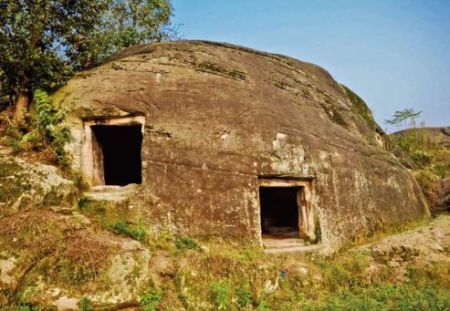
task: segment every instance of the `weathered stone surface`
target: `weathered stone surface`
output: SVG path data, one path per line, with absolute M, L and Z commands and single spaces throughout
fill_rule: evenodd
M 148 287 L 154 277 L 158 277 L 161 269 L 153 268 L 158 262 L 152 259 L 151 251 L 140 242 L 113 234 L 104 228 L 100 228 L 75 211 L 69 215 L 57 213 L 44 209 L 37 209 L 0 218 L 0 294 L 0 307 L 14 303 L 18 299 L 50 309 L 55 307 L 59 310 L 78 310 L 80 298 L 88 296 L 94 305 L 108 306 L 123 303 L 137 304 L 136 300 Z
M 204 42 L 177 42 L 136 46 L 119 54 L 114 60 L 94 70 L 80 74 L 54 96 L 54 101 L 68 113 L 67 122 L 72 127 L 73 141 L 67 149 L 72 155 L 74 169 L 81 168 L 81 149 L 84 141 L 82 119 L 91 117 L 145 115 L 143 150 L 143 182 L 133 199 L 133 218 L 142 219 L 156 228 L 168 228 L 179 233 L 196 236 L 223 235 L 260 241 L 261 235 L 259 208 L 258 177 L 277 175 L 304 177 L 314 177 L 315 196 L 311 199 L 320 223 L 322 244 L 328 249 L 336 249 L 347 241 L 369 234 L 381 228 L 426 216 L 428 212 L 423 196 L 416 182 L 394 156 L 384 148 L 385 135 L 373 120 L 369 109 L 358 96 L 338 83 L 323 68 L 290 58 L 229 45 Z
M 0 155 L 0 218 L 5 215 L 29 208 L 50 207 L 57 207 L 61 205 L 67 205 L 71 206 L 75 198 L 77 192 L 73 182 L 61 177 L 56 167 L 42 164 L 31 164 L 22 159 L 9 156 L 4 156 Z

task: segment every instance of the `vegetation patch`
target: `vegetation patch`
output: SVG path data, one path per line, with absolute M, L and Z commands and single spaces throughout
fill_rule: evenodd
M 158 290 L 157 290 L 153 288 L 147 290 L 141 298 L 140 301 L 140 307 L 141 305 L 143 311 L 154 311 L 158 310 L 158 308 L 161 302 L 161 295 Z
M 56 249 L 59 241 L 63 238 L 62 233 L 64 222 L 57 218 L 57 214 L 44 210 L 30 211 L 13 215 L 9 217 L 0 218 L 0 249 L 6 249 L 15 252 L 27 252 L 39 258 L 46 254 L 50 253 Z
M 446 188 L 444 180 L 450 176 L 450 149 L 448 145 L 440 140 L 440 132 L 434 129 L 420 128 L 413 128 L 390 135 L 391 141 L 403 152 L 399 155 L 405 158 L 409 161 L 413 161 L 414 169 L 413 174 L 421 187 L 432 208 L 438 210 L 445 208 L 446 203 L 445 198 L 449 192 Z
M 20 128 L 17 124 L 13 123 L 8 127 L 4 129 L 4 136 L 1 142 L 9 146 L 17 153 L 30 152 L 40 153 L 39 157 L 46 162 L 53 164 L 58 164 L 66 167 L 69 163 L 69 158 L 64 149 L 64 145 L 70 141 L 70 133 L 68 128 L 63 125 L 64 114 L 54 106 L 51 97 L 44 91 L 39 89 L 34 92 L 34 104 L 35 109 L 34 113 L 30 113 L 28 116 L 26 129 Z
M 225 76 L 230 77 L 236 80 L 246 80 L 246 74 L 243 72 L 236 70 L 229 69 L 219 66 L 219 65 L 208 62 L 202 62 L 194 65 L 197 69 L 197 70 L 210 73 L 219 74 Z
M 140 241 L 145 241 L 147 238 L 148 234 L 143 225 L 133 225 L 128 222 L 124 220 L 122 220 L 109 224 L 108 227 L 109 229 L 118 234 Z
M 210 286 L 210 291 L 211 299 L 215 307 L 215 309 L 220 310 L 230 310 L 231 308 L 231 288 L 230 284 L 226 281 L 219 281 L 217 282 L 213 282 Z
M 330 119 L 330 120 L 339 125 L 345 127 L 349 126 L 348 125 L 341 113 L 338 111 L 333 107 L 331 105 L 321 104 L 322 107 Z
M 166 234 L 155 236 L 148 236 L 149 243 L 159 248 L 179 249 L 181 244 L 188 249 L 202 245 L 202 252 L 183 251 L 165 252 L 168 256 L 164 259 L 176 263 L 171 272 L 160 272 L 163 281 L 155 283 L 140 293 L 136 302 L 142 310 L 266 310 L 446 310 L 450 307 L 450 266 L 448 262 L 438 261 L 433 264 L 422 262 L 427 255 L 415 252 L 413 248 L 395 249 L 382 255 L 365 248 L 359 248 L 337 254 L 332 257 L 324 257 L 316 254 L 306 255 L 269 255 L 251 246 L 218 238 L 196 241 L 189 238 L 175 238 Z M 78 288 L 93 279 L 93 270 L 102 272 L 101 263 L 107 262 L 106 254 L 115 251 L 100 243 L 104 239 L 96 237 L 95 233 L 87 230 L 70 232 L 65 243 L 48 261 L 38 267 L 40 275 L 48 275 L 46 282 L 60 282 L 58 286 L 63 287 Z M 79 305 L 82 310 L 91 310 L 101 306 L 84 296 Z M 388 263 L 394 259 L 401 261 L 402 267 L 391 267 Z M 92 264 L 91 258 L 98 258 L 99 265 Z M 69 261 L 74 265 L 65 267 L 60 264 Z M 68 270 L 78 271 L 72 276 Z M 83 264 L 87 270 L 85 275 L 82 269 Z M 77 250 L 83 254 L 77 254 Z
M 379 127 L 374 120 L 372 116 L 372 114 L 369 108 L 365 102 L 356 94 L 350 89 L 344 85 L 340 85 L 343 87 L 348 98 L 352 104 L 352 107 L 355 112 L 365 120 L 368 125 L 372 130 L 376 130 L 380 128 Z
M 80 300 L 79 304 L 80 308 L 80 311 L 92 311 L 94 310 L 92 304 L 92 303 L 88 297 L 82 297 Z
M 182 251 L 185 250 L 198 250 L 199 248 L 198 242 L 189 237 L 181 237 L 176 240 L 176 247 L 177 249 Z

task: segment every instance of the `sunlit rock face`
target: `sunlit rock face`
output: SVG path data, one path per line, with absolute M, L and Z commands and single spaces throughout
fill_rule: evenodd
M 183 235 L 200 236 L 217 235 L 260 242 L 262 225 L 259 190 L 261 182 L 291 182 L 304 190 L 302 205 L 308 209 L 299 213 L 300 234 L 319 241 L 326 249 L 336 249 L 351 240 L 368 235 L 385 227 L 424 217 L 428 212 L 421 190 L 408 172 L 385 147 L 385 134 L 374 121 L 365 103 L 351 91 L 338 83 L 323 68 L 283 56 L 270 54 L 226 44 L 184 41 L 136 46 L 122 52 L 109 62 L 91 71 L 79 74 L 54 96 L 55 103 L 66 111 L 67 122 L 71 127 L 73 138 L 67 149 L 72 155 L 74 168 L 80 171 L 91 186 L 106 184 L 104 171 L 97 155 L 103 147 L 96 140 L 93 126 L 122 125 L 141 125 L 142 142 L 139 185 L 133 186 L 122 212 L 124 217 L 146 223 L 156 229 L 168 229 Z M 127 141 L 111 135 L 110 148 L 129 149 Z M 122 160 L 124 166 L 133 165 Z

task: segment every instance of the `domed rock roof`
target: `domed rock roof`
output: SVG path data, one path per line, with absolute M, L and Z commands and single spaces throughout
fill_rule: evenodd
M 263 223 L 261 188 L 281 188 L 289 186 L 305 190 L 302 198 L 297 197 L 298 205 L 308 206 L 307 210 L 299 209 L 299 227 L 307 226 L 306 235 L 319 240 L 326 247 L 337 248 L 348 240 L 369 234 L 384 227 L 422 217 L 428 213 L 421 191 L 409 173 L 386 148 L 386 136 L 375 122 L 366 104 L 352 91 L 338 83 L 321 67 L 283 56 L 266 53 L 227 44 L 195 41 L 180 41 L 136 46 L 121 52 L 109 62 L 95 69 L 78 75 L 54 96 L 55 102 L 67 112 L 67 121 L 71 126 L 74 139 L 68 148 L 73 156 L 73 166 L 89 178 L 89 170 L 83 169 L 83 148 L 88 149 L 86 127 L 119 117 L 142 118 L 137 123 L 143 124 L 142 159 L 142 183 L 135 188 L 133 217 L 158 227 L 169 227 L 183 235 L 223 235 L 260 241 Z

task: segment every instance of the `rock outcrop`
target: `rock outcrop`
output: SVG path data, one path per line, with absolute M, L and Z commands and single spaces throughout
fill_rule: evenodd
M 103 223 L 94 217 L 90 219 L 81 213 L 83 211 L 76 199 L 80 195 L 72 182 L 62 177 L 55 166 L 28 163 L 18 158 L 0 156 L 0 309 L 9 305 L 19 305 L 25 303 L 41 306 L 45 309 L 70 310 L 79 309 L 81 297 L 88 296 L 94 303 L 107 307 L 111 305 L 139 306 L 139 298 L 146 289 L 153 276 L 158 276 L 158 257 L 138 241 L 114 234 L 107 223 Z
M 385 147 L 386 136 L 374 121 L 367 105 L 349 89 L 339 84 L 323 68 L 283 56 L 270 54 L 231 45 L 207 42 L 175 42 L 136 46 L 122 52 L 109 62 L 93 70 L 80 74 L 54 95 L 55 104 L 67 112 L 67 124 L 72 128 L 73 140 L 68 150 L 72 155 L 74 169 L 83 171 L 83 151 L 85 147 L 87 120 L 93 124 L 109 118 L 144 116 L 142 159 L 142 182 L 133 196 L 126 217 L 145 222 L 156 229 L 165 228 L 181 234 L 196 236 L 218 235 L 249 239 L 257 243 L 261 241 L 259 186 L 262 178 L 305 180 L 312 188 L 308 203 L 316 225 L 314 234 L 326 249 L 336 249 L 351 240 L 362 237 L 389 226 L 421 218 L 429 214 L 420 187 L 407 170 Z

